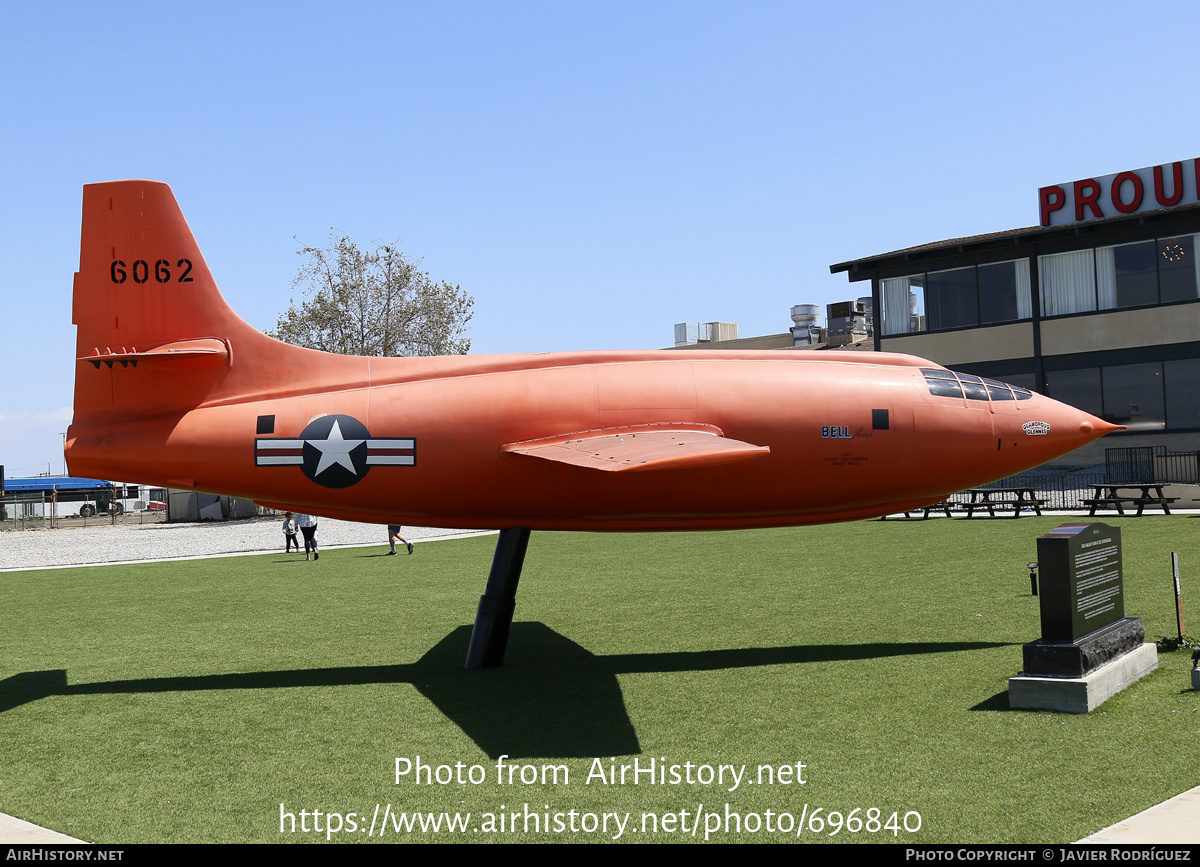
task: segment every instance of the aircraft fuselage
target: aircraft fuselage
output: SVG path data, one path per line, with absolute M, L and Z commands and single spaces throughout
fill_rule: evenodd
M 918 359 L 860 353 L 831 360 L 809 352 L 713 353 L 668 352 L 569 354 L 425 360 L 415 377 L 403 375 L 404 359 L 370 359 L 364 382 L 312 393 L 196 407 L 188 412 L 112 420 L 107 437 L 73 437 L 71 470 L 229 494 L 363 520 L 458 527 L 617 530 L 676 530 L 774 526 L 824 522 L 885 514 L 1030 468 L 1099 434 L 1085 413 L 1035 394 L 1023 400 L 976 400 L 932 395 Z M 588 435 L 596 431 L 647 431 L 658 427 L 706 432 L 770 448 L 768 455 L 728 464 L 637 472 L 607 472 L 506 452 L 501 446 L 552 436 Z M 118 366 L 99 375 L 137 377 L 141 371 Z M 334 430 L 309 429 L 325 417 L 343 419 Z M 1021 425 L 1033 421 L 1047 425 L 1048 433 L 1029 434 Z

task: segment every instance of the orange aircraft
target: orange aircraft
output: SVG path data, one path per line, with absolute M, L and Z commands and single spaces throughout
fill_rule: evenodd
M 1027 470 L 1120 427 L 1023 388 L 953 372 L 924 359 L 886 353 L 787 351 L 608 351 L 489 356 L 375 358 L 332 355 L 275 341 L 247 325 L 226 305 L 168 185 L 132 180 L 84 186 L 80 265 L 74 279 L 73 320 L 78 329 L 74 416 L 65 447 L 71 474 L 239 496 L 277 507 L 355 521 L 503 530 L 469 653 L 469 668 L 500 663 L 529 530 L 658 531 L 772 527 L 870 518 L 935 502 L 954 492 Z

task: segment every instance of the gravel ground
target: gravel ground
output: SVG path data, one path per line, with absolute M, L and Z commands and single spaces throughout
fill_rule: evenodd
M 57 529 L 0 531 L 0 571 L 110 563 L 283 552 L 282 517 L 264 517 L 223 522 L 128 525 L 102 525 Z M 388 531 L 384 525 L 357 523 L 321 518 L 317 538 L 322 548 L 369 546 L 385 547 Z M 417 543 L 455 536 L 478 535 L 480 531 L 406 527 L 401 531 L 411 541 Z

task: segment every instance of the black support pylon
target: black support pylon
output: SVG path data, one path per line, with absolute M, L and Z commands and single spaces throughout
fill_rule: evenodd
M 466 659 L 465 669 L 478 669 L 502 665 L 511 624 L 515 609 L 515 594 L 521 573 L 531 531 L 526 528 L 508 528 L 500 532 L 485 592 L 481 597 Z

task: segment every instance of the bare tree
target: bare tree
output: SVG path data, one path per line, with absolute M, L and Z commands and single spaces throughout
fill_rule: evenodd
M 302 287 L 305 300 L 298 308 L 292 299 L 286 312 L 280 315 L 271 336 L 288 343 L 340 354 L 376 356 L 414 356 L 466 354 L 471 341 L 463 336 L 472 315 L 473 297 L 447 281 L 436 282 L 393 244 L 376 243 L 374 249 L 365 252 L 346 236 L 332 233 L 325 247 L 300 246 L 297 254 L 308 257 L 293 282 L 293 288 Z

